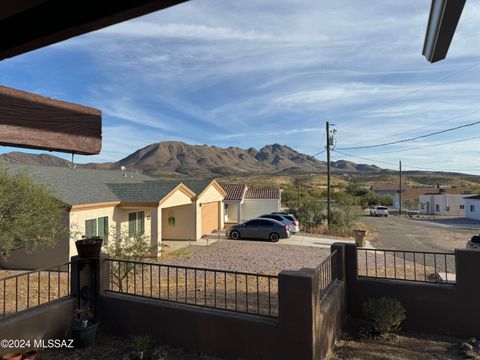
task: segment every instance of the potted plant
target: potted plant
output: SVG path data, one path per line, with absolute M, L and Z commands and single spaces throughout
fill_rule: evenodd
M 75 243 L 77 250 L 78 256 L 81 258 L 92 258 L 99 257 L 103 241 L 101 237 L 95 236 L 81 239 L 76 241 Z
M 74 342 L 74 346 L 77 348 L 83 348 L 88 347 L 94 345 L 98 326 L 99 324 L 98 320 L 94 318 L 90 311 L 88 307 L 82 309 L 78 309 L 75 311 L 75 315 L 72 326 L 72 335 Z

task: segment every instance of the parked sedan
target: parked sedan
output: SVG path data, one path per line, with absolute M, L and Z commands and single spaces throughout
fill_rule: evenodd
M 282 214 L 278 214 L 272 213 L 273 214 L 268 214 L 262 215 L 258 218 L 264 218 L 273 219 L 279 221 L 285 225 L 289 226 L 290 230 L 293 234 L 297 233 L 298 231 L 293 221 L 288 218 L 287 215 Z
M 276 214 L 284 216 L 287 219 L 292 222 L 293 228 L 292 232 L 295 234 L 296 233 L 300 231 L 300 225 L 298 220 L 296 219 L 294 215 L 289 213 L 283 212 L 274 212 L 271 214 Z
M 287 238 L 292 235 L 288 226 L 276 220 L 261 218 L 250 220 L 244 223 L 231 226 L 227 231 L 227 236 L 233 240 L 244 239 L 264 239 L 276 242 L 282 238 Z

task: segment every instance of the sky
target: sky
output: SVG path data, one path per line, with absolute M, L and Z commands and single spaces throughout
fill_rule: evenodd
M 116 161 L 149 144 L 162 141 L 182 141 L 186 143 L 260 148 L 266 144 L 281 143 L 312 156 L 325 148 L 325 121 L 335 124 L 336 147 L 331 160 L 344 159 L 393 169 L 400 159 L 405 170 L 417 169 L 455 171 L 480 174 L 480 124 L 409 142 L 366 149 L 348 149 L 354 147 L 392 142 L 435 132 L 480 120 L 480 33 L 478 29 L 480 6 L 478 2 L 468 1 L 446 60 L 430 65 L 421 54 L 431 1 L 412 0 L 333 1 L 319 0 L 253 0 L 237 1 L 193 0 L 183 4 L 0 62 L 0 84 L 98 108 L 103 111 L 103 149 L 99 156 L 76 156 L 76 162 Z M 0 146 L 0 152 L 23 151 Z M 69 154 L 53 153 L 69 159 Z M 324 152 L 317 157 L 325 161 Z

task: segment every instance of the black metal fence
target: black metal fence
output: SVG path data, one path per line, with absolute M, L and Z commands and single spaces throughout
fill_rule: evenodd
M 109 291 L 205 307 L 272 317 L 278 316 L 278 276 L 268 275 L 201 268 L 168 265 L 156 263 L 139 262 L 115 259 L 107 259 L 109 267 Z
M 71 262 L 44 270 L 38 270 L 18 273 L 0 279 L 0 318 L 15 314 L 22 311 L 56 300 L 70 296 Z
M 455 271 L 456 267 L 455 262 L 455 254 L 444 252 L 427 252 L 396 250 L 357 248 L 358 271 L 358 275 L 362 277 L 369 277 L 412 281 L 451 284 L 455 284 L 456 280 Z
M 339 256 L 338 251 L 334 250 L 316 269 L 319 275 L 320 281 L 320 298 L 322 299 L 326 296 L 332 285 L 338 278 Z

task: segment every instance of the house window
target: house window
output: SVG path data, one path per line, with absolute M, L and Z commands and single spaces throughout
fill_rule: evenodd
M 440 205 L 438 204 L 436 204 L 435 208 L 438 213 L 440 210 Z
M 98 218 L 85 220 L 85 236 L 88 237 L 98 236 L 102 238 L 106 241 L 108 236 L 108 217 L 102 217 Z
M 450 210 L 450 206 L 446 206 L 446 211 L 449 212 Z
M 425 203 L 421 203 L 421 210 L 424 210 L 425 208 Z
M 475 206 L 474 205 L 470 205 L 470 212 L 475 212 Z
M 227 218 L 229 215 L 229 205 L 227 204 L 225 204 L 224 209 L 224 214 Z
M 133 212 L 128 214 L 129 226 L 129 237 L 131 237 L 140 236 L 145 234 L 145 215 L 144 211 L 140 211 L 136 212 Z
M 464 204 L 460 205 L 460 210 L 464 210 L 464 205 L 462 205 Z

